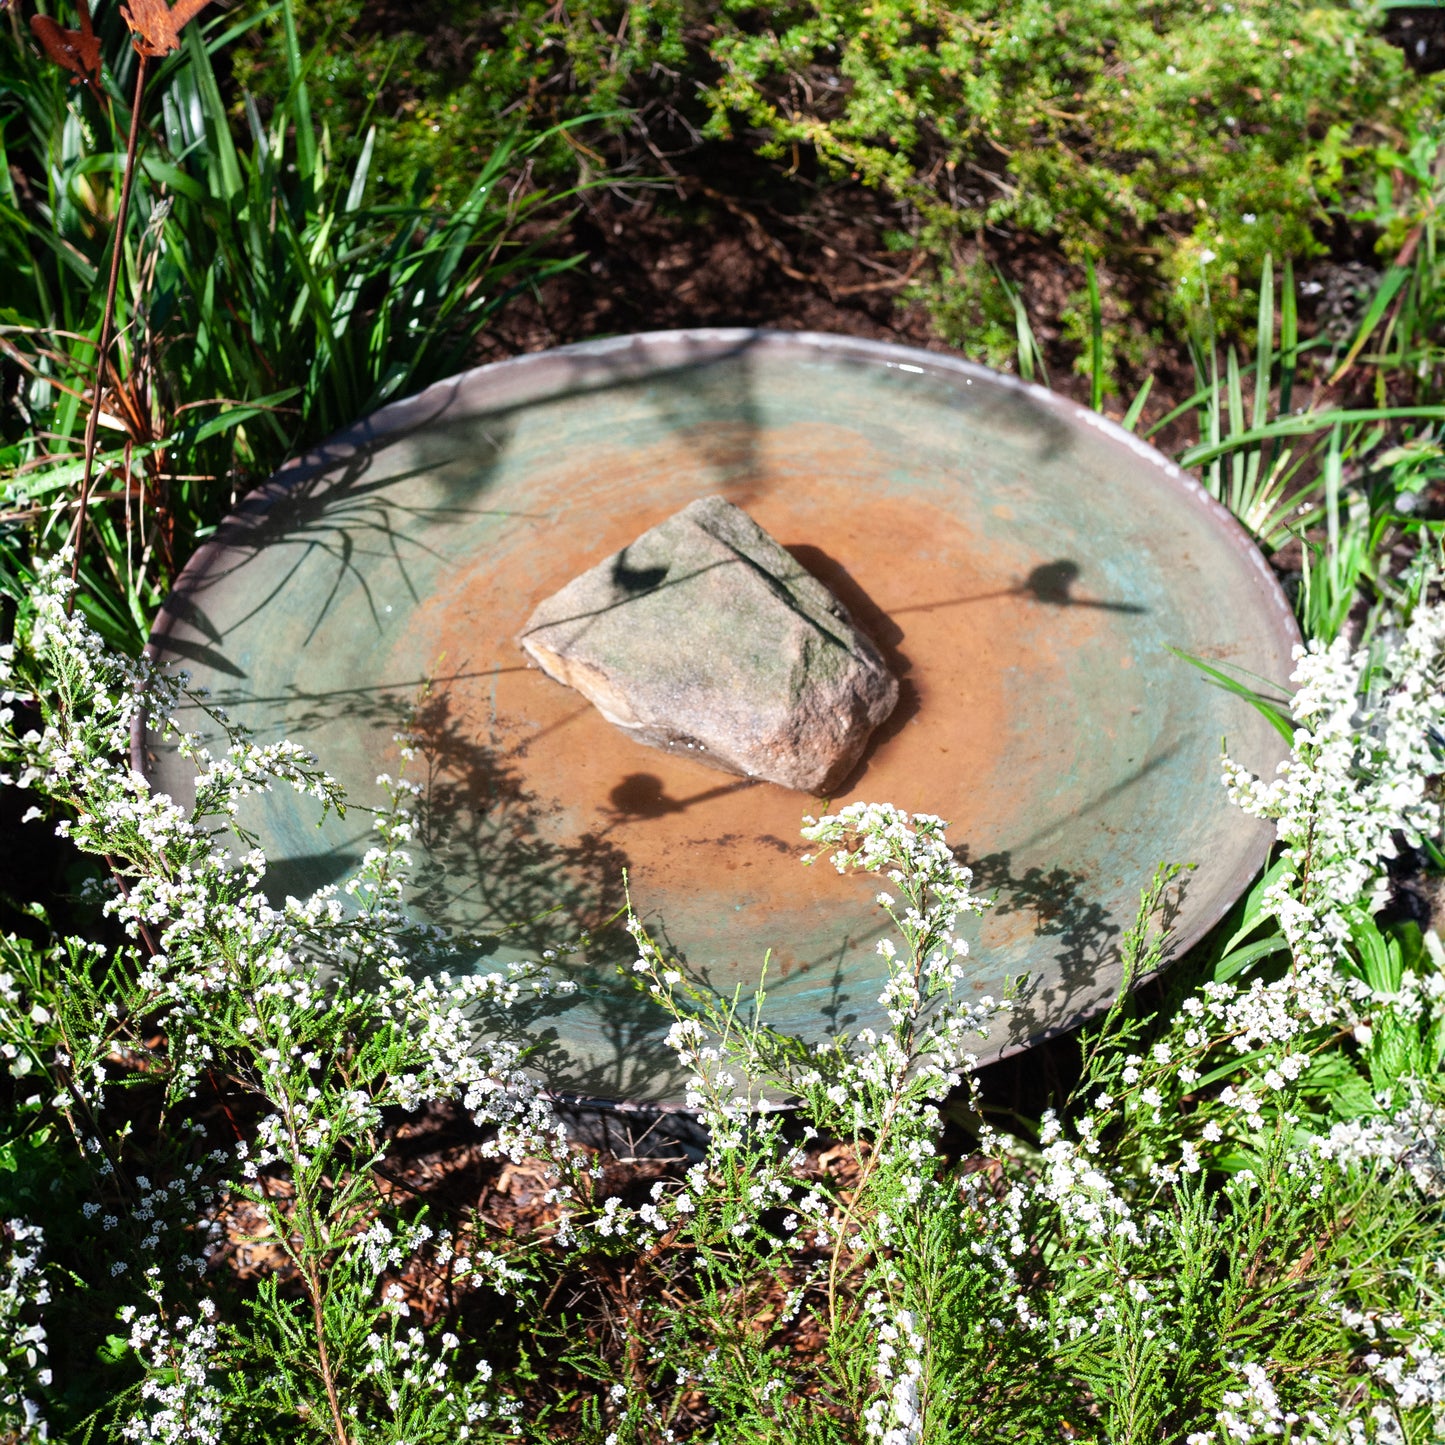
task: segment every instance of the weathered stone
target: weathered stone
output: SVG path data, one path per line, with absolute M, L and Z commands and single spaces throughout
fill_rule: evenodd
M 700 498 L 538 605 L 518 640 L 552 678 L 578 689 L 612 722 L 642 743 L 689 753 L 724 770 L 819 794 L 839 784 L 857 762 L 872 731 L 895 708 L 899 688 L 874 644 L 857 630 L 843 605 L 748 516 L 720 496 Z

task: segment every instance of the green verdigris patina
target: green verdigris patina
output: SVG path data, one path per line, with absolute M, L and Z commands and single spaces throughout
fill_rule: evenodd
M 1174 949 L 1186 948 L 1222 916 L 1262 865 L 1273 830 L 1231 807 L 1220 781 L 1220 746 L 1258 775 L 1271 774 L 1285 747 L 1264 718 L 1179 656 L 1187 653 L 1269 688 L 1285 683 L 1297 639 L 1288 605 L 1252 541 L 1202 487 L 1144 442 L 1075 402 L 952 357 L 838 336 L 709 330 L 610 339 L 486 366 L 382 410 L 290 466 L 244 504 L 187 567 L 155 630 L 152 653 L 181 665 L 259 739 L 289 738 L 312 749 L 361 805 L 319 824 L 316 800 L 279 789 L 247 799 L 240 821 L 264 843 L 275 897 L 341 883 L 371 845 L 377 774 L 401 770 L 421 785 L 408 909 L 459 932 L 453 971 L 556 954 L 579 990 L 551 1002 L 529 1031 L 552 1078 L 578 1092 L 617 1099 L 677 1096 L 663 1015 L 622 978 L 636 951 L 616 916 L 626 897 L 668 952 L 724 996 L 751 994 L 767 956 L 767 1019 L 812 1040 L 885 1026 L 875 880 L 798 867 L 801 816 L 859 800 L 941 815 L 994 906 L 968 924 L 968 995 L 998 994 L 1024 976 L 1016 1008 L 977 1049 L 985 1061 L 1077 1023 L 1114 997 L 1121 978 L 1118 942 L 1157 863 L 1194 864 L 1173 900 Z M 717 772 L 684 753 L 639 747 L 582 698 L 527 664 L 516 642 L 540 601 L 698 499 L 718 494 L 744 510 L 838 598 L 878 645 L 901 693 L 851 777 L 828 799 Z M 158 789 L 185 801 L 194 772 L 154 739 L 138 739 L 136 760 Z M 182 720 L 214 745 L 216 728 L 200 709 Z M 416 756 L 404 762 L 395 736 L 406 727 Z

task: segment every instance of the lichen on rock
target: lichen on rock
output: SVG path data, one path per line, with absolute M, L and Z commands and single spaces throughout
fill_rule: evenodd
M 612 722 L 646 745 L 682 751 L 726 771 L 817 794 L 835 788 L 856 765 L 874 729 L 893 711 L 899 687 L 873 642 L 857 629 L 843 604 L 752 519 L 719 495 L 695 501 L 538 604 L 519 638 L 522 647 L 551 677 L 581 692 Z

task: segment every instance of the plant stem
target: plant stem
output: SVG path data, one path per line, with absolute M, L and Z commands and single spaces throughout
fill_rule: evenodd
M 313 1260 L 306 1263 L 306 1275 L 313 1311 L 313 1322 L 318 1351 L 318 1362 L 331 1412 L 337 1445 L 348 1445 L 348 1434 L 327 1349 L 320 1277 Z
M 111 263 L 98 343 L 94 388 L 85 433 L 83 474 L 73 535 L 72 583 L 77 583 L 94 461 L 99 412 L 102 404 L 107 358 L 112 339 L 114 306 L 118 285 L 120 258 L 123 247 L 126 221 L 131 194 L 148 57 L 137 47 L 137 66 L 120 199 L 113 229 Z M 73 613 L 75 590 L 66 597 L 67 617 Z
M 318 1366 L 327 1396 L 336 1445 L 351 1445 L 327 1346 L 322 1284 L 316 1260 L 317 1235 L 312 1226 L 318 1221 L 318 1211 L 314 1210 L 301 1165 L 302 1149 L 293 1109 L 293 1100 L 283 1093 L 279 1100 L 292 1150 L 294 1192 L 294 1215 L 300 1238 L 299 1247 L 291 1253 L 303 1277 L 312 1307 Z

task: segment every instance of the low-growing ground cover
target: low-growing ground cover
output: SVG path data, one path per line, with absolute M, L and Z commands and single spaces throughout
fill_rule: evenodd
M 1210 287 L 1216 313 L 1236 323 L 1249 316 L 1264 257 L 1317 261 L 1321 321 L 1350 311 L 1429 205 L 1428 165 L 1442 98 L 1428 17 L 1345 5 L 1212 4 L 1193 10 L 1092 0 L 1069 7 L 951 3 L 658 4 L 591 0 L 565 6 L 442 0 L 422 12 L 369 0 L 297 9 L 304 43 L 318 45 L 333 110 L 376 122 L 382 173 L 404 187 L 422 177 L 438 196 L 458 195 L 471 162 L 519 124 L 534 132 L 571 121 L 537 157 L 547 175 L 602 183 L 579 237 L 594 255 L 616 253 L 615 273 L 637 266 L 638 244 L 670 219 L 674 247 L 705 222 L 736 238 L 743 255 L 717 258 L 729 270 L 747 262 L 835 304 L 864 302 L 877 323 L 898 298 L 915 303 L 918 325 L 999 365 L 1015 356 L 1020 302 L 1034 331 L 1066 366 L 1091 331 L 1086 262 L 1104 274 L 1110 360 L 1132 370 L 1157 370 Z M 284 39 L 278 29 L 248 38 L 236 75 L 262 97 L 285 93 Z M 730 300 L 745 307 L 754 276 Z M 606 293 L 630 289 L 618 273 Z
M 1428 89 L 1378 46 L 1364 11 L 1221 8 L 1197 19 L 1126 6 L 1099 61 L 1110 6 L 1085 5 L 1070 32 L 1029 11 L 1041 63 L 1017 86 L 1019 105 L 1055 107 L 1051 76 L 1076 75 L 1080 107 L 1101 105 L 1133 63 L 1168 94 L 1113 122 L 1168 132 L 1133 170 L 1100 174 L 1076 133 L 987 131 L 1012 153 L 991 181 L 1029 175 L 1055 219 L 1004 210 L 983 224 L 1031 232 L 1081 294 L 1057 348 L 1031 329 L 1031 301 L 989 314 L 964 276 L 949 336 L 994 357 L 1007 321 L 1014 365 L 1040 375 L 1073 335 L 1089 399 L 1169 441 L 1276 560 L 1310 642 L 1278 720 L 1293 753 L 1276 780 L 1220 768 L 1238 805 L 1278 822 L 1276 860 L 1212 940 L 1041 1061 L 976 1070 L 969 1042 L 998 1000 L 958 1002 L 957 915 L 983 905 L 940 820 L 874 805 L 808 823 L 819 866 L 872 871 L 891 922 L 888 1032 L 813 1052 L 768 1030 L 766 1001 L 709 997 L 639 930 L 633 977 L 695 1079 L 687 1110 L 668 1118 L 592 1112 L 538 1090 L 509 1019 L 566 978 L 542 965 L 463 979 L 435 973 L 436 938 L 398 910 L 415 785 L 397 778 L 373 851 L 344 889 L 278 905 L 265 894 L 266 859 L 215 844 L 240 795 L 295 786 L 342 806 L 324 765 L 283 740 L 243 737 L 207 758 L 194 811 L 152 796 L 124 762 L 137 708 L 165 721 L 177 691 L 132 657 L 173 572 L 238 491 L 340 422 L 459 364 L 493 320 L 535 331 L 539 313 L 502 304 L 560 258 L 534 228 L 566 157 L 639 145 L 657 116 L 543 128 L 636 93 L 647 67 L 664 100 L 686 68 L 668 38 L 699 22 L 677 11 L 522 10 L 485 18 L 512 48 L 490 47 L 472 162 L 441 114 L 357 115 L 361 68 L 394 52 L 338 39 L 310 54 L 286 4 L 274 39 L 229 70 L 254 14 L 204 16 L 151 64 L 141 100 L 134 202 L 117 220 L 137 56 L 113 6 L 40 51 L 13 6 L 0 45 L 3 428 L 0 772 L 16 854 L 60 846 L 37 873 L 6 869 L 0 993 L 0 1439 L 786 1441 L 1435 1441 L 1445 1430 L 1445 952 L 1440 944 L 1445 677 L 1441 196 L 1445 159 Z M 1127 245 L 1158 220 L 1179 263 L 1207 240 L 1138 209 L 1192 93 L 1168 84 L 1248 40 L 1246 22 L 1272 42 L 1282 110 L 1258 121 L 1281 227 L 1324 207 L 1388 257 L 1345 327 L 1300 311 L 1315 228 L 1237 258 L 1249 312 L 1186 292 L 1176 314 L 1193 341 L 1154 391 L 1136 374 L 1112 394 L 1122 261 L 1089 239 L 1118 210 Z M 709 19 L 710 85 L 777 110 L 774 138 L 811 117 L 821 156 L 874 143 L 860 107 L 902 107 L 923 151 L 898 141 L 866 176 L 940 279 L 975 203 L 911 194 L 934 156 L 987 168 L 986 105 L 945 92 L 930 70 L 969 35 L 975 86 L 1005 65 L 998 16 L 962 4 L 946 10 L 735 9 Z M 1146 880 L 1125 958 L 1145 974 L 1165 944 L 1172 865 Z M 1359 222 L 1344 191 L 1300 181 L 1322 153 L 1385 179 Z M 707 200 L 776 261 L 769 211 L 714 185 Z M 112 229 L 121 230 L 115 359 L 94 385 Z M 635 177 L 621 167 L 572 203 L 581 217 L 629 204 Z M 1238 229 L 1248 223 L 1203 154 L 1190 183 Z M 1279 48 L 1323 40 L 1336 70 L 1290 71 Z M 820 43 L 836 46 L 839 82 L 814 114 Z M 1296 101 L 1345 127 L 1300 140 Z M 1199 147 L 1228 157 L 1232 129 L 1213 111 Z M 104 417 L 98 466 L 84 456 L 91 413 Z M 1351 110 L 1337 67 L 1368 75 Z M 502 145 L 505 117 L 526 114 L 534 129 Z M 821 188 L 844 213 L 863 191 Z

